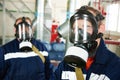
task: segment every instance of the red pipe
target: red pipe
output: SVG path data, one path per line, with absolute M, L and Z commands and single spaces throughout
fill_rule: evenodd
M 108 44 L 116 45 L 120 45 L 120 41 L 116 41 L 110 40 L 105 40 L 105 43 Z

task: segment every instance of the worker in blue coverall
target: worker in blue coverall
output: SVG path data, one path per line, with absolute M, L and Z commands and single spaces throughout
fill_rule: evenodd
M 81 68 L 81 71 L 83 76 L 83 80 L 119 80 L 120 78 L 120 58 L 114 53 L 109 50 L 108 50 L 102 37 L 105 30 L 104 21 L 104 16 L 97 10 L 92 7 L 88 6 L 83 6 L 77 10 L 73 16 L 71 16 L 70 21 L 70 34 L 69 38 L 70 42 L 74 44 L 74 45 L 68 48 L 66 52 L 65 56 L 62 62 L 60 63 L 55 71 L 55 80 L 78 80 L 77 77 L 76 68 Z
M 15 28 L 15 39 L 9 42 L 4 45 L 1 46 L 0 51 L 1 49 L 0 56 L 0 80 L 50 80 L 51 76 L 50 75 L 54 74 L 53 73 L 51 65 L 48 54 L 47 49 L 44 45 L 43 43 L 38 40 L 35 40 L 33 37 L 33 32 L 31 24 L 32 23 L 30 18 L 28 17 L 19 17 L 15 22 L 14 26 Z M 44 63 L 39 55 L 40 53 L 44 59 Z M 35 49 L 35 50 L 32 49 L 33 45 Z M 38 54 L 35 53 L 38 52 Z

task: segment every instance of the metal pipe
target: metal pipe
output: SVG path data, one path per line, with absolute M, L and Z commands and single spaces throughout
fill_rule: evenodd
M 5 21 L 6 17 L 6 13 L 5 4 L 5 0 L 3 0 L 3 23 L 2 32 L 3 30 L 2 34 L 3 32 L 2 37 L 2 44 L 5 44 L 6 36 L 5 38 L 6 34 L 6 23 L 5 25 L 6 19 Z
M 37 13 L 36 11 L 37 18 L 36 16 L 37 24 L 37 28 L 36 31 L 37 29 L 36 34 L 36 38 L 42 41 L 43 39 L 43 31 L 44 17 L 44 0 L 36 0 L 37 6 Z
M 74 13 L 75 9 L 75 4 L 76 0 L 66 0 L 68 1 L 67 4 L 67 8 L 66 19 L 64 23 L 59 26 L 58 31 L 58 32 L 66 41 L 65 49 L 66 49 L 71 45 L 69 41 L 69 20 L 72 14 Z
M 70 16 L 74 13 L 75 9 L 75 0 L 68 0 L 67 4 L 67 8 L 66 19 L 64 23 L 59 26 L 58 31 L 60 35 L 64 38 L 68 37 L 69 29 L 69 20 Z

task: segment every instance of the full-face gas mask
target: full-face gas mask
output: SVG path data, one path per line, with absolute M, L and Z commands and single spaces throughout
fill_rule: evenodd
M 95 55 L 95 51 L 97 47 L 97 43 L 98 44 L 96 40 L 100 34 L 98 34 L 98 24 L 96 19 L 89 11 L 85 10 L 80 10 L 74 14 L 70 19 L 70 34 L 69 36 L 70 42 L 74 44 L 74 46 L 68 48 L 68 50 L 66 52 L 64 59 L 65 62 L 73 66 L 80 67 L 85 67 L 88 57 L 93 57 Z
M 19 47 L 21 51 L 31 51 L 32 49 L 32 45 L 30 41 L 33 35 L 32 34 L 32 30 L 31 23 L 25 20 L 27 19 L 24 17 L 23 16 L 22 21 L 19 22 L 21 23 L 15 24 L 16 30 L 16 35 L 15 33 L 16 38 L 20 41 Z

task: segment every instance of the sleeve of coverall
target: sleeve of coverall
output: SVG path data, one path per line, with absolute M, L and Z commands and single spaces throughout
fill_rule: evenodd
M 45 64 L 44 62 L 45 66 L 45 72 L 46 80 L 53 80 L 53 68 L 51 62 L 50 63 L 49 52 L 47 56 L 44 55 L 45 59 Z M 42 42 L 38 41 L 37 41 L 33 43 L 35 44 L 34 45 L 41 51 L 45 51 L 48 52 L 47 48 L 45 46 Z
M 59 64 L 54 73 L 54 76 L 55 80 L 61 80 L 61 78 L 63 67 L 63 62 L 59 63 Z
M 54 80 L 53 75 L 53 66 L 50 61 L 49 54 L 49 52 L 47 57 L 46 55 L 45 58 L 45 70 L 46 80 Z M 43 46 L 44 50 L 48 52 L 47 49 L 43 44 Z
M 45 66 L 45 72 L 46 80 L 53 80 L 53 67 L 50 61 L 49 54 L 49 52 L 47 56 L 43 56 L 45 57 L 45 64 L 44 62 Z M 46 47 L 42 44 L 38 46 L 39 50 L 40 48 L 44 51 L 47 51 L 48 52 Z M 41 48 L 41 46 L 42 46 L 42 47 Z
M 45 62 L 45 70 L 46 80 L 54 80 L 53 71 L 53 66 L 50 61 L 49 56 L 45 57 L 46 61 Z
M 0 48 L 0 80 L 2 80 L 4 70 L 5 66 L 4 67 L 5 63 L 4 58 L 4 54 L 2 50 L 2 48 Z

